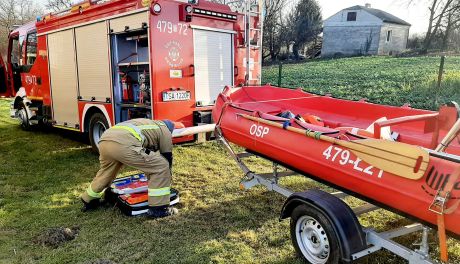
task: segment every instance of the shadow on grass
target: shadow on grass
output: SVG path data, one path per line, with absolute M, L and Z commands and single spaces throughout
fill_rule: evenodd
M 97 259 L 109 259 L 121 263 L 243 263 L 260 255 L 273 254 L 273 263 L 297 263 L 288 238 L 289 230 L 284 228 L 278 221 L 279 203 L 272 200 L 273 196 L 258 192 L 245 192 L 235 199 L 195 208 L 184 208 L 178 216 L 156 220 L 150 220 L 143 217 L 126 217 L 116 208 L 103 209 L 88 213 L 81 213 L 78 209 L 80 204 L 74 200 L 60 207 L 47 207 L 39 206 L 31 209 L 38 222 L 31 221 L 25 225 L 31 225 L 35 231 L 29 232 L 23 237 L 24 241 L 23 247 L 16 248 L 17 252 L 24 252 L 13 259 L 19 263 L 39 261 L 47 263 L 83 263 Z M 59 248 L 53 249 L 31 243 L 31 238 L 36 236 L 51 226 L 76 226 L 80 227 L 80 234 L 75 240 L 67 242 Z M 14 218 L 9 218 L 9 225 L 13 225 Z M 276 232 L 272 233 L 274 224 L 278 226 Z M 53 216 L 46 221 L 46 215 Z M 264 257 L 270 264 L 270 257 Z M 279 257 L 280 251 L 285 256 Z M 281 231 L 286 234 L 280 237 Z
M 50 135 L 60 137 L 64 139 L 68 139 L 76 142 L 90 146 L 89 137 L 88 138 L 88 133 L 81 133 L 81 132 L 64 129 L 59 128 L 50 126 L 37 126 L 26 132 L 41 134 L 44 135 Z

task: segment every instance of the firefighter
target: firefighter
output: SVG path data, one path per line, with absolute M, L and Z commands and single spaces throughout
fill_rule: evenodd
M 151 218 L 157 218 L 166 217 L 178 213 L 177 209 L 169 206 L 170 200 L 171 169 L 173 157 L 172 154 L 172 132 L 174 129 L 174 123 L 168 120 L 157 121 L 146 119 L 133 119 L 118 124 L 105 131 L 101 138 L 99 143 L 100 161 L 100 168 L 95 177 L 85 192 L 81 196 L 83 203 L 82 211 L 94 209 L 101 205 L 101 200 L 119 171 L 123 165 L 131 166 L 144 172 L 149 180 L 148 185 L 148 200 L 149 208 L 147 216 Z

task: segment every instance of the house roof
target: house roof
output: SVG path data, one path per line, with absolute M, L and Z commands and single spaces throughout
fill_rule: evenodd
M 387 12 L 378 9 L 370 8 L 363 6 L 358 5 L 343 9 L 346 10 L 363 10 L 379 18 L 384 22 L 409 26 L 411 26 L 411 24 Z

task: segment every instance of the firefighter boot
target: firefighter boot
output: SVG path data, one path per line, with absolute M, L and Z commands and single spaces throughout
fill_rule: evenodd
M 100 207 L 101 206 L 101 202 L 100 199 L 94 199 L 88 202 L 85 202 L 82 198 L 81 200 L 83 203 L 83 207 L 81 209 L 82 212 L 85 212 L 94 210 Z
M 88 202 L 85 202 L 82 198 L 81 201 L 83 202 L 83 206 L 81 210 L 83 212 L 84 212 L 97 209 L 101 207 L 109 207 L 110 205 L 114 205 L 116 202 L 116 196 L 113 192 L 112 194 L 111 188 L 106 188 L 104 191 L 104 195 L 102 196 L 102 200 L 100 199 L 94 199 Z
M 150 206 L 148 211 L 147 213 L 147 217 L 153 219 L 168 217 L 169 216 L 178 214 L 178 209 L 171 207 L 167 205 L 163 205 L 165 206 Z
M 103 199 L 101 202 L 101 206 L 102 205 L 108 206 L 116 204 L 117 195 L 113 193 L 111 188 L 106 188 L 104 192 Z

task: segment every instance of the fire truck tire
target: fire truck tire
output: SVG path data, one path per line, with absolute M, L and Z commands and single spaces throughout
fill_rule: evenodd
M 25 102 L 20 102 L 19 105 L 17 112 L 18 110 L 18 117 L 20 124 L 21 128 L 24 130 L 29 131 L 31 128 L 29 121 L 29 117 L 27 109 L 25 104 L 23 103 Z
M 324 213 L 314 207 L 303 204 L 296 207 L 293 211 L 291 218 L 290 228 L 292 241 L 297 254 L 305 263 L 318 264 L 336 264 L 341 263 L 340 256 L 340 246 L 334 229 L 332 224 L 324 214 Z
M 94 152 L 99 153 L 98 144 L 99 141 L 101 136 L 102 136 L 103 132 L 109 128 L 109 126 L 108 122 L 105 117 L 102 113 L 96 113 L 91 116 L 91 118 L 89 122 L 89 138 L 92 148 Z

